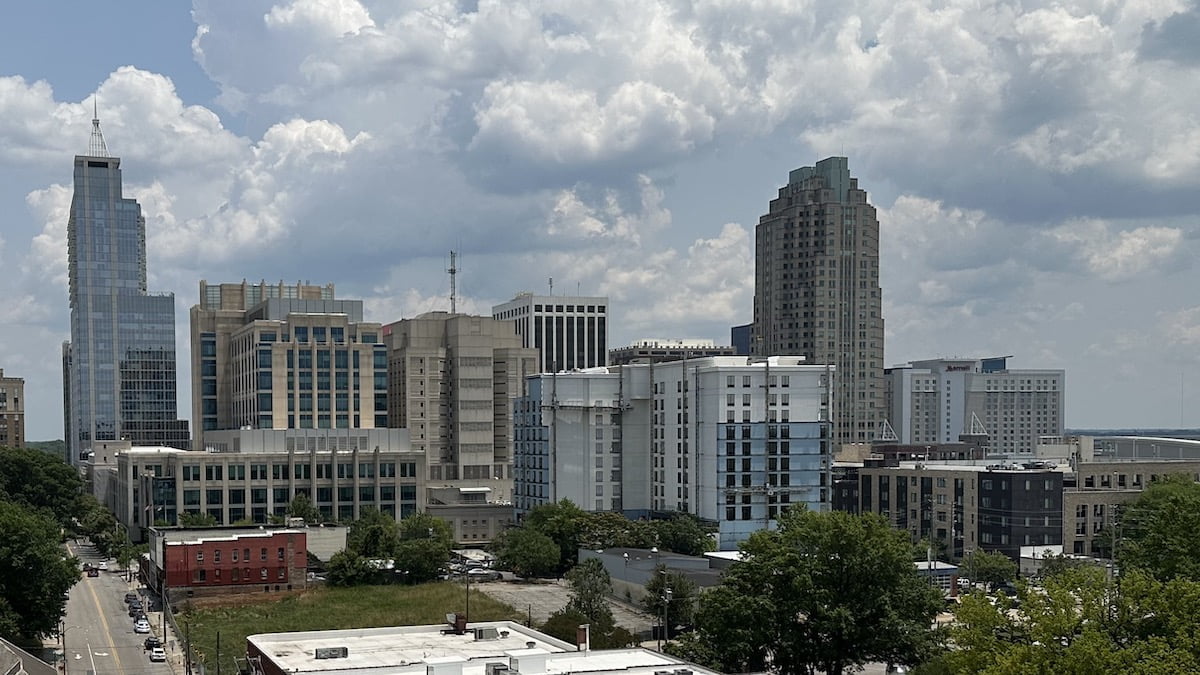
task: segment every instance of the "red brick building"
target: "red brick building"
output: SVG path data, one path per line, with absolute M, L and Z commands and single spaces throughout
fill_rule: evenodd
M 228 586 L 261 586 L 279 590 L 305 587 L 307 577 L 307 549 L 305 532 L 291 529 L 221 535 L 209 534 L 179 541 L 163 541 L 163 572 L 167 586 L 172 589 L 189 588 L 195 589 Z

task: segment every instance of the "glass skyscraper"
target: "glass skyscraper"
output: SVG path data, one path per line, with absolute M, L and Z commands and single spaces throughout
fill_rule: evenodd
M 164 445 L 187 449 L 189 438 L 187 421 L 177 420 L 174 294 L 147 292 L 145 220 L 137 201 L 123 197 L 120 159 L 108 156 L 100 132 L 98 119 L 94 119 L 89 154 L 74 157 L 74 190 L 68 224 L 69 298 L 71 313 L 71 341 L 63 346 L 66 440 L 75 464 L 99 441 L 129 440 L 136 445 Z

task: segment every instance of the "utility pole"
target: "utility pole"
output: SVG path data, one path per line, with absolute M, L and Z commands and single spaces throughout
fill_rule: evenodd
M 456 259 L 457 253 L 454 251 L 450 251 L 450 266 L 447 271 L 450 276 L 450 289 L 451 315 L 456 314 L 456 277 L 457 271 L 456 264 Z

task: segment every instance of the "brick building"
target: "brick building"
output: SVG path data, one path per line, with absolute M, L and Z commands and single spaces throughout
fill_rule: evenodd
M 151 561 L 159 580 L 164 582 L 169 589 L 187 589 L 218 588 L 236 586 L 281 590 L 304 587 L 307 579 L 307 541 L 305 531 L 291 529 L 218 532 L 210 529 L 189 539 L 187 530 L 153 530 Z

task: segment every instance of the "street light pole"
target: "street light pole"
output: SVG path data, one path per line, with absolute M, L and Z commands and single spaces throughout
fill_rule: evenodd
M 664 590 L 663 617 L 662 632 L 660 636 L 659 649 L 660 653 L 663 649 L 663 645 L 665 641 L 669 641 L 668 628 L 669 623 L 668 616 L 668 610 L 672 595 L 672 591 L 668 586 Z
M 66 634 L 68 630 L 73 628 L 77 629 L 81 627 L 75 625 L 67 626 L 62 622 L 60 622 L 60 637 L 62 645 L 62 667 L 64 674 L 67 673 L 68 666 L 68 662 L 66 646 Z

